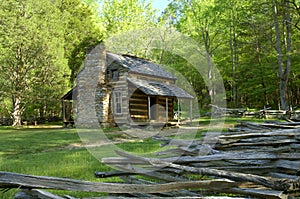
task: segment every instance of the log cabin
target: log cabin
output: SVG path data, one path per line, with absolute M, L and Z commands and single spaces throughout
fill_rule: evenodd
M 192 105 L 193 96 L 181 88 L 175 85 L 177 78 L 159 65 L 145 59 L 133 56 L 118 54 L 106 51 L 104 45 L 99 45 L 87 55 L 83 68 L 77 76 L 77 85 L 62 97 L 63 105 L 63 115 L 64 123 L 68 124 L 70 115 L 67 112 L 66 101 L 71 100 L 76 100 L 77 107 L 75 112 L 78 114 L 77 123 L 90 127 L 94 125 L 90 122 L 95 118 L 101 126 L 136 125 L 162 124 L 167 125 L 174 121 L 175 105 L 182 99 L 188 99 Z M 91 114 L 91 106 L 94 107 L 95 114 Z M 81 111 L 81 116 L 77 113 Z

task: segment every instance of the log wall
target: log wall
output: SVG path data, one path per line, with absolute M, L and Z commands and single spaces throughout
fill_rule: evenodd
M 130 88 L 129 86 L 129 93 L 131 93 L 129 101 L 129 106 L 130 116 L 133 121 L 133 122 L 138 123 L 143 122 L 147 122 L 149 121 L 148 112 L 148 96 L 146 95 L 141 91 L 131 86 Z
M 158 116 L 157 120 L 160 122 L 166 122 L 166 97 L 161 96 L 157 98 L 157 104 L 161 105 L 159 107 L 158 105 L 157 116 Z M 169 122 L 173 120 L 174 116 L 174 97 L 167 97 L 168 99 L 168 120 Z

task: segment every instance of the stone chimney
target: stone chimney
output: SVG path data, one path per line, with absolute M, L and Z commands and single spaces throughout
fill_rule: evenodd
M 77 128 L 99 128 L 99 122 L 96 111 L 96 93 L 98 85 L 105 84 L 106 60 L 106 52 L 104 44 L 99 44 L 87 54 L 85 60 L 83 69 L 79 73 L 76 78 L 78 90 L 77 102 L 77 106 L 75 122 Z

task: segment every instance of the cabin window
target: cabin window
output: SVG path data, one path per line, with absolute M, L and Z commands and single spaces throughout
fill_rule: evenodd
M 119 71 L 117 70 L 112 70 L 111 73 L 111 79 L 116 80 L 119 78 Z
M 114 110 L 115 114 L 121 114 L 122 112 L 122 93 L 120 92 L 114 92 Z

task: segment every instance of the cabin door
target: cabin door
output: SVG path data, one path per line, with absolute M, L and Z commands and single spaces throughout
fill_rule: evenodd
M 151 115 L 149 116 L 151 116 L 150 120 L 157 120 L 157 98 L 155 97 L 150 97 L 150 109 L 151 107 L 150 111 Z

